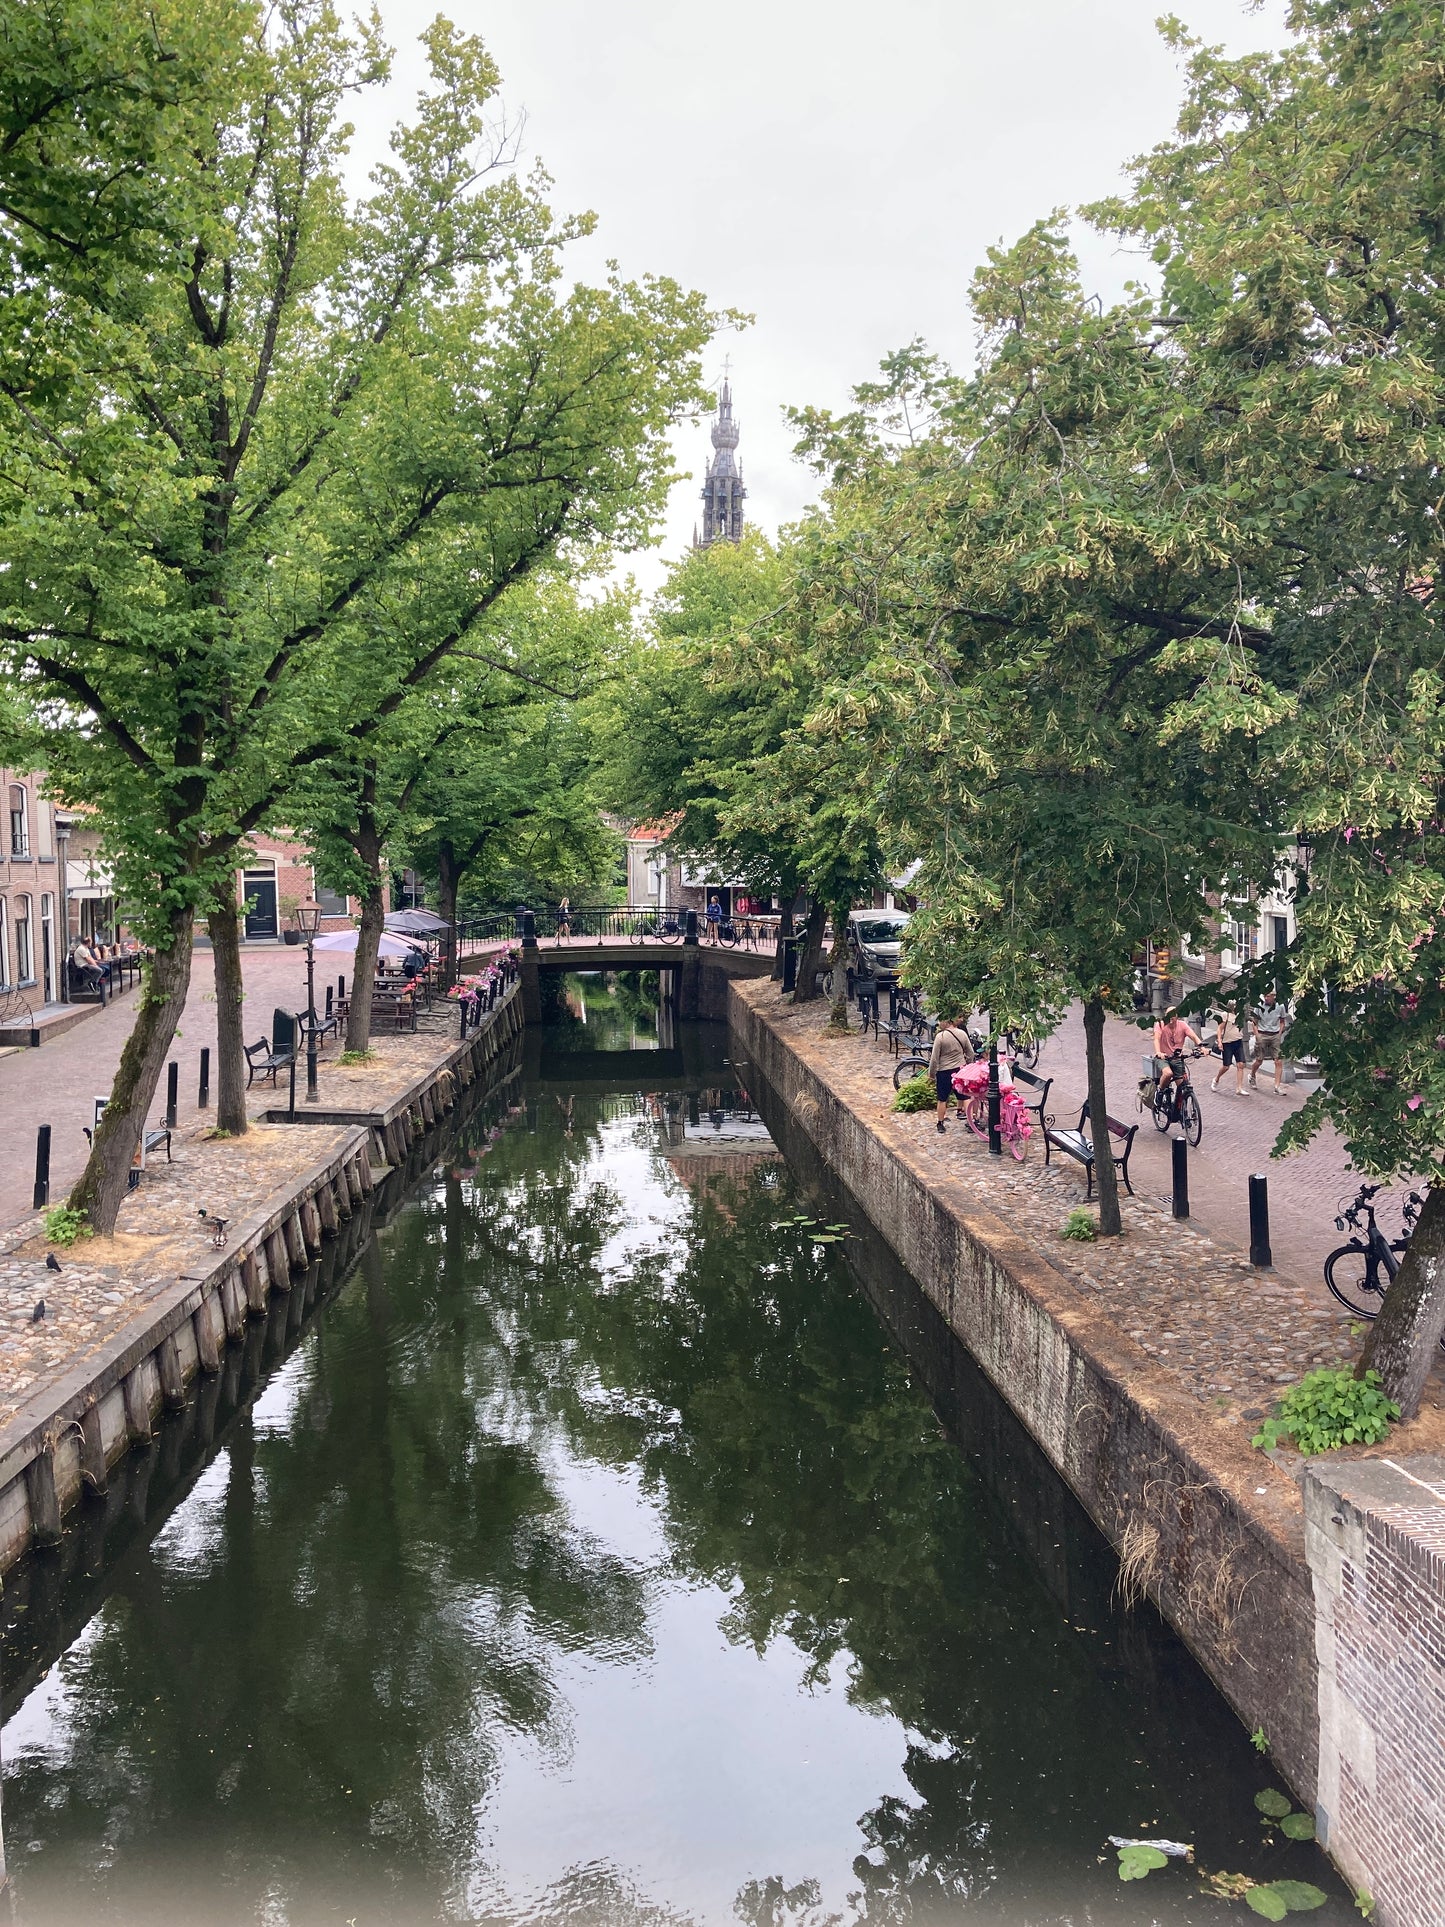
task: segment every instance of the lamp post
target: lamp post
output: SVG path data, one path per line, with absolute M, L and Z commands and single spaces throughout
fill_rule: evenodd
M 60 923 L 59 966 L 60 1003 L 70 1003 L 69 974 L 70 942 L 68 872 L 68 855 L 71 826 L 69 818 L 62 819 L 57 811 L 55 818 L 55 834 L 58 854 Z
M 315 1102 L 318 1095 L 317 1066 L 317 1022 L 314 998 L 314 945 L 322 912 L 320 906 L 314 902 L 298 906 L 294 914 L 296 925 L 306 941 L 307 960 L 307 1102 Z

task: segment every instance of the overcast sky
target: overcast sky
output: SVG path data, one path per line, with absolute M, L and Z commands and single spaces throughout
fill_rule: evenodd
M 1170 133 L 1181 92 L 1180 68 L 1152 25 L 1161 0 L 734 0 L 715 8 L 673 0 L 454 0 L 442 10 L 485 40 L 501 67 L 506 105 L 527 110 L 525 153 L 554 175 L 558 209 L 594 209 L 599 234 L 575 252 L 576 272 L 593 277 L 611 255 L 629 272 L 661 271 L 756 319 L 748 331 L 719 338 L 708 360 L 713 379 L 730 353 L 750 520 L 773 531 L 812 498 L 813 478 L 791 459 L 785 405 L 845 406 L 851 385 L 872 375 L 882 354 L 919 334 L 951 361 L 967 363 L 973 341 L 965 294 L 988 246 L 1013 239 L 1040 215 L 1115 191 L 1127 161 Z M 389 96 L 359 103 L 357 160 L 382 152 L 389 123 L 410 105 L 422 74 L 413 36 L 433 10 L 382 0 L 382 14 L 399 59 Z M 1172 8 L 1202 39 L 1237 52 L 1282 41 L 1284 0 L 1252 13 L 1242 0 L 1172 0 Z M 649 590 L 691 537 L 708 445 L 706 424 L 678 433 L 678 464 L 694 473 L 674 488 L 663 545 L 629 564 Z M 1103 240 L 1084 239 L 1085 278 L 1108 299 L 1139 267 Z

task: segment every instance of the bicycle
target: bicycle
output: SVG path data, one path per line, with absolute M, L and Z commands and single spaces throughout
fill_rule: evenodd
M 1332 1295 L 1354 1315 L 1373 1320 L 1389 1286 L 1397 1274 L 1424 1200 L 1419 1192 L 1410 1192 L 1402 1211 L 1403 1228 L 1400 1236 L 1388 1241 L 1377 1225 L 1375 1208 L 1370 1202 L 1383 1187 L 1365 1184 L 1349 1206 L 1342 1205 L 1334 1223 L 1339 1231 L 1349 1226 L 1357 1234 L 1326 1257 L 1323 1276 Z M 1361 1214 L 1365 1219 L 1364 1234 L 1360 1235 Z
M 1140 1108 L 1151 1110 L 1156 1129 L 1162 1133 L 1168 1130 L 1171 1124 L 1178 1123 L 1185 1140 L 1197 1148 L 1202 1138 L 1202 1112 L 1187 1069 L 1184 1053 L 1180 1051 L 1172 1054 L 1169 1060 L 1172 1076 L 1168 1083 L 1161 1082 L 1156 1067 L 1140 1094 Z M 1196 1050 L 1188 1053 L 1192 1059 L 1202 1054 Z
M 1012 1087 L 1000 1090 L 999 1121 L 1000 1138 L 1017 1162 L 1026 1160 L 1032 1133 L 1032 1120 L 1027 1109 Z M 989 1134 L 989 1092 L 984 1088 L 970 1093 L 963 1101 L 964 1120 L 968 1128 L 981 1140 L 987 1141 Z

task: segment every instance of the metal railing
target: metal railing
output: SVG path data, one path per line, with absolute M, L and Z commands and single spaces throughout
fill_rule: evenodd
M 535 932 L 539 941 L 607 942 L 682 944 L 686 933 L 687 910 L 681 906 L 661 908 L 654 904 L 573 907 L 565 917 L 554 908 L 532 912 Z M 731 947 L 770 951 L 776 946 L 779 917 L 776 913 L 724 919 L 716 940 Z M 464 949 L 491 942 L 519 940 L 521 933 L 521 915 L 468 919 L 458 926 L 459 945 Z M 697 911 L 699 940 L 705 944 L 713 940 L 704 911 Z

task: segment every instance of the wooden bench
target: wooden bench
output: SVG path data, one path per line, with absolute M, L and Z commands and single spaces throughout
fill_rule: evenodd
M 172 1162 L 171 1133 L 169 1128 L 163 1127 L 149 1128 L 143 1134 L 144 1153 L 147 1157 L 164 1143 L 168 1162 Z
M 1086 1199 L 1092 1196 L 1095 1158 L 1091 1141 L 1084 1136 L 1084 1125 L 1089 1121 L 1090 1109 L 1087 1100 L 1081 1109 L 1078 1128 L 1073 1130 L 1046 1129 L 1044 1133 L 1046 1169 L 1049 1164 L 1051 1149 L 1056 1149 L 1084 1165 L 1087 1173 Z M 1106 1126 L 1112 1137 L 1123 1142 L 1122 1154 L 1116 1152 L 1116 1167 L 1122 1175 L 1127 1193 L 1133 1195 L 1129 1175 L 1129 1161 L 1138 1125 L 1126 1126 L 1106 1114 Z M 1021 1074 L 1015 1070 L 1015 1078 Z
M 1035 1073 L 1014 1062 L 1010 1068 L 1014 1087 L 1022 1103 L 1034 1116 L 1035 1125 L 1042 1131 L 1046 1129 L 1050 1121 L 1045 1116 L 1045 1109 L 1053 1079 L 1040 1077 Z

